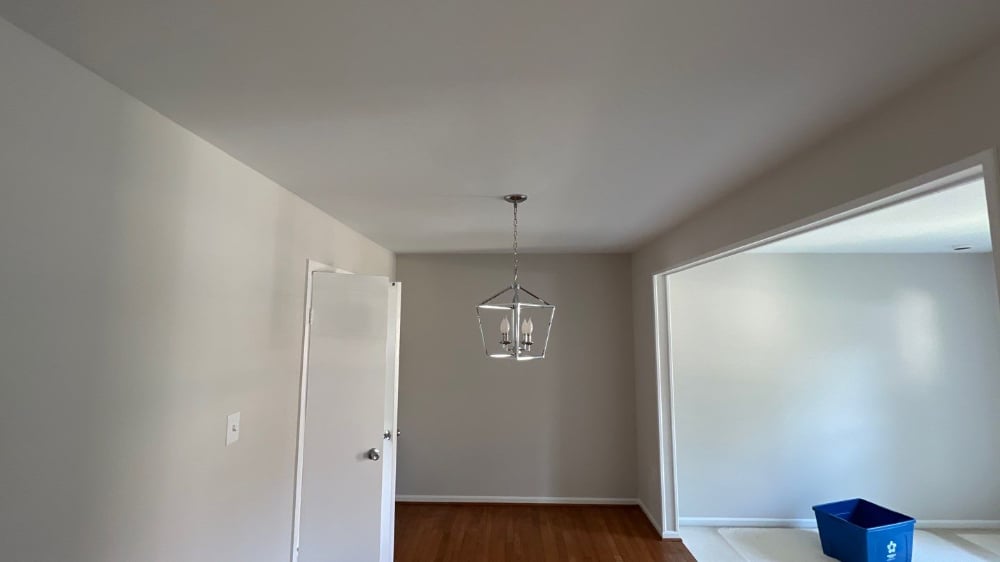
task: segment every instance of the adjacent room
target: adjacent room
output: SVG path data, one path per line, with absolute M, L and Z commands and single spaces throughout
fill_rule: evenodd
M 811 562 L 972 562 L 1000 560 L 1000 306 L 994 250 L 1000 245 L 1000 3 L 995 0 L 486 0 L 395 2 L 348 0 L 0 0 L 0 562 Z
M 709 560 L 824 560 L 815 531 L 771 527 L 813 527 L 811 506 L 858 495 L 903 511 L 918 519 L 914 560 L 975 560 L 1000 557 L 1000 551 L 982 546 L 1000 544 L 1000 531 L 987 531 L 1000 516 L 1000 432 L 995 397 L 1000 394 L 1000 312 L 984 181 L 978 177 L 667 276 L 667 306 L 676 447 L 677 487 L 681 535 L 697 558 Z

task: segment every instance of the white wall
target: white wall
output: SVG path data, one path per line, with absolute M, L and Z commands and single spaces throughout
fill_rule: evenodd
M 669 425 L 661 435 L 657 424 L 656 403 L 664 398 L 656 393 L 652 275 L 749 238 L 792 223 L 962 159 L 1000 143 L 1000 42 L 983 53 L 928 78 L 925 82 L 895 98 L 815 146 L 809 147 L 774 170 L 745 184 L 733 186 L 731 194 L 702 210 L 675 228 L 650 241 L 633 255 L 638 477 L 639 496 L 648 504 L 661 502 L 658 450 L 663 445 L 670 465 Z M 674 518 L 672 492 L 664 493 L 667 528 L 672 527 Z M 994 247 L 1000 247 L 1000 232 L 994 231 Z
M 680 517 L 812 519 L 811 505 L 861 496 L 924 520 L 1000 520 L 1000 409 L 995 408 L 1000 392 L 1000 313 L 991 254 L 947 255 L 778 255 L 740 254 L 670 276 L 670 305 Z
M 305 271 L 307 257 L 356 271 L 392 275 L 395 256 L 0 19 L 0 403 L 0 559 L 24 561 L 278 561 L 289 556 Z M 226 414 L 242 410 L 242 439 L 233 447 L 224 447 Z
M 399 424 L 398 495 L 594 498 L 635 498 L 634 404 L 629 263 L 628 255 L 526 255 L 521 257 L 521 283 L 557 306 L 548 356 L 544 360 L 519 363 L 485 357 L 474 307 L 511 281 L 510 255 L 488 255 L 399 255 L 397 270 L 403 287 L 399 396 Z

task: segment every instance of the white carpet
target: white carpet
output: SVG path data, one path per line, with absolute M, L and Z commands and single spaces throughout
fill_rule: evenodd
M 1000 533 L 984 533 L 964 532 L 957 535 L 960 539 L 968 541 L 992 555 L 998 560 L 1000 560 Z
M 697 561 L 708 562 L 746 562 L 744 558 L 735 551 L 721 536 L 718 528 L 704 527 L 681 527 L 681 537 L 685 545 Z
M 993 557 L 984 557 L 964 547 L 961 541 L 953 541 L 948 539 L 954 536 L 951 532 L 938 534 L 919 530 L 914 533 L 913 562 L 978 562 L 996 560 L 998 559 Z
M 747 561 L 760 562 L 828 562 L 832 559 L 823 555 L 820 547 L 818 534 L 815 530 L 807 529 L 738 528 L 724 528 L 719 530 L 720 535 Z
M 680 532 L 684 542 L 695 558 L 701 562 L 830 562 L 835 559 L 823 556 L 816 529 L 683 527 Z M 927 531 L 917 530 L 914 536 L 913 562 L 1000 562 L 1000 532 L 981 532 Z

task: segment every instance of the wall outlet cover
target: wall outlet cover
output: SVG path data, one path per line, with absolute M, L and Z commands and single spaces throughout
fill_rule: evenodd
M 226 440 L 226 445 L 228 446 L 238 441 L 239 440 L 240 426 L 240 419 L 241 415 L 239 411 L 235 413 L 231 414 L 227 417 Z

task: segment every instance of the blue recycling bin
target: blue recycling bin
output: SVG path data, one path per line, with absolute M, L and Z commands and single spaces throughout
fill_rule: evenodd
M 915 520 L 911 517 L 885 508 L 863 499 L 852 499 L 813 506 L 824 554 L 844 562 L 911 562 Z

